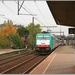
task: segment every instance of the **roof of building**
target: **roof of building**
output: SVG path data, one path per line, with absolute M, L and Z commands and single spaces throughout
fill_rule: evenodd
M 46 1 L 53 16 L 57 24 L 57 25 L 70 26 L 75 27 L 75 1 Z

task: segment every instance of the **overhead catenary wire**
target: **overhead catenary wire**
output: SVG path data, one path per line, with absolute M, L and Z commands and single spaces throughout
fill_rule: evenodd
M 35 16 L 22 6 L 22 8 L 26 11 L 32 16 L 43 25 L 46 25 L 44 24 L 40 21 L 41 20 L 36 17 L 34 17 Z M 13 10 L 12 10 L 5 4 L 6 7 L 11 11 L 15 13 Z M 38 8 L 40 12 L 43 17 L 44 19 L 44 17 L 41 12 L 39 8 Z M 17 3 L 16 0 L 15 2 Z M 25 21 L 24 18 L 23 20 Z M 3 4 L 4 4 L 4 3 L 3 2 Z M 38 7 L 38 6 L 37 5 L 37 7 Z
M 33 13 L 30 9 L 23 5 L 21 5 L 24 6 L 24 8 L 27 8 L 27 9 L 25 9 L 29 13 L 29 15 L 31 15 L 31 16 L 33 15 L 33 16 L 36 16 L 36 14 Z M 31 13 L 33 14 L 31 15 Z M 16 2 L 17 3 L 17 2 Z M 27 14 L 28 15 L 28 14 Z
M 30 13 L 27 9 L 22 6 L 22 8 L 26 11 L 32 16 L 34 16 L 34 15 Z M 19 3 L 15 1 L 17 4 Z M 21 5 L 20 3 L 19 5 Z
M 24 5 L 21 7 L 26 11 L 38 21 L 43 25 L 45 25 L 36 17 L 29 11 L 24 7 L 23 8 Z M 17 4 L 19 3 L 15 1 Z M 21 5 L 20 3 L 19 5 Z
M 44 25 L 38 18 L 34 17 L 35 19 L 39 21 L 42 25 Z
M 44 25 L 37 17 L 33 17 L 38 21 L 43 25 Z M 34 13 L 32 11 L 27 8 L 27 7 L 23 5 L 25 7 L 32 13 Z
M 44 20 L 46 21 L 47 25 L 49 25 L 46 20 L 42 13 L 41 12 L 38 6 L 37 5 L 36 3 L 36 5 L 41 14 Z M 41 20 L 36 17 L 33 17 L 43 25 L 46 25 L 44 24 L 40 21 Z M 29 10 L 26 6 L 23 5 L 24 7 L 28 9 L 32 14 L 33 12 Z
M 11 19 L 4 16 L 2 17 L 8 20 L 12 20 Z M 14 21 L 12 22 L 16 23 L 18 22 Z
M 47 24 L 47 25 L 40 26 L 41 28 L 45 27 L 43 28 L 47 28 L 47 31 L 51 29 L 49 28 L 53 28 L 57 26 L 47 26 L 50 25 L 45 18 L 42 13 L 36 2 L 35 3 L 35 4 L 40 13 L 44 20 Z
M 36 2 L 35 3 L 35 4 L 41 15 L 46 23 L 49 25 L 42 13 L 39 8 Z
M 11 19 L 7 17 L 3 14 L 0 14 L 1 18 L 4 18 L 6 20 L 11 20 Z M 12 21 L 15 22 L 16 24 L 16 21 Z M 1 13 L 3 13 L 2 10 Z
M 3 14 L 2 15 L 4 16 L 0 16 L 3 18 L 7 20 L 11 20 L 11 19 L 7 17 Z M 16 23 L 16 21 L 12 21 L 15 23 Z
M 14 15 L 16 14 L 16 13 L 4 3 L 3 3 L 8 9 L 10 11 L 13 16 Z M 24 20 L 24 23 L 26 21 L 28 23 L 27 21 L 22 18 L 23 17 L 17 16 L 20 18 Z M 19 21 L 20 22 L 22 23 L 21 20 L 20 20 L 17 18 Z M 12 14 L 12 12 L 14 12 L 13 13 L 15 14 Z M 14 16 L 14 17 L 15 17 L 16 16 Z
M 11 13 L 13 16 L 12 12 L 13 12 L 9 7 L 4 4 L 8 9 Z M 17 17 L 18 21 L 18 22 L 23 23 L 18 19 Z M 15 17 L 14 15 L 13 17 Z

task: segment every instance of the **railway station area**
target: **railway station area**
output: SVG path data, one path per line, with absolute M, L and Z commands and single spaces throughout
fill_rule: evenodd
M 21 66 L 19 66 L 18 70 L 17 69 L 15 69 L 16 66 L 15 65 L 19 64 L 19 62 L 21 62 L 22 61 L 23 64 L 23 58 L 22 58 L 22 60 L 19 60 L 20 58 L 15 55 L 11 54 L 12 52 L 15 52 L 12 50 L 9 52 L 9 50 L 6 50 L 5 52 L 2 51 L 0 50 L 0 74 L 22 74 L 25 73 L 25 74 L 75 74 L 75 49 L 72 46 L 65 45 L 65 46 L 60 46 L 54 50 L 52 53 L 47 56 L 47 57 L 45 57 L 46 55 L 39 55 L 39 56 L 37 56 L 38 57 L 40 56 L 41 59 L 42 59 L 41 57 L 45 57 L 40 63 L 33 68 L 27 72 L 26 73 L 25 72 L 18 72 L 18 70 L 20 71 L 26 67 L 29 67 L 30 65 L 29 66 L 26 66 L 26 65 L 21 65 Z M 8 59 L 6 59 L 6 58 L 9 58 L 10 59 L 10 57 L 9 57 L 11 55 L 13 56 L 13 59 L 14 61 L 10 60 L 11 62 L 10 63 L 13 64 L 12 66 L 10 66 L 9 61 L 7 61 Z M 28 60 L 24 57 L 25 54 L 24 54 L 24 52 L 22 52 L 23 53 L 22 55 L 20 54 L 19 56 L 21 55 L 21 57 L 24 57 L 24 60 Z M 3 55 L 7 54 L 8 52 L 9 56 L 4 57 Z M 14 56 L 16 57 L 16 59 L 19 58 L 19 59 L 18 59 L 19 61 L 16 60 L 14 59 Z M 16 64 L 13 64 L 13 62 L 15 63 L 17 61 L 17 63 Z M 1 56 L 3 56 L 3 59 L 1 58 Z M 17 53 L 13 53 L 18 55 Z M 37 58 L 37 62 L 38 62 L 38 58 Z M 22 68 L 19 67 L 24 66 Z M 33 57 L 35 57 L 34 54 Z M 3 60 L 5 58 L 6 60 Z M 28 61 L 28 62 L 31 62 L 31 61 Z M 14 65 L 15 67 L 13 67 Z M 10 71 L 9 69 L 11 69 Z M 30 58 L 31 56 L 29 57 Z M 36 60 L 35 61 L 36 62 Z M 29 53 L 29 52 L 28 52 Z M 27 53 L 26 53 L 27 54 Z M 24 54 L 24 55 L 23 55 Z M 23 56 L 22 55 L 23 55 Z M 34 64 L 34 63 L 33 63 Z M 12 67 L 12 68 L 11 67 Z
M 0 74 L 39 74 L 75 74 L 75 1 L 51 1 L 43 0 L 45 1 L 35 0 L 14 0 L 10 1 L 2 0 L 0 2 Z

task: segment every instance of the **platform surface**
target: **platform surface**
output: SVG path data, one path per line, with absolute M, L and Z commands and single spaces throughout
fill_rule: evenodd
M 42 62 L 40 63 L 42 64 L 40 64 L 29 73 L 32 74 L 75 74 L 75 49 L 73 48 L 71 47 L 73 46 L 61 46 L 59 47 L 53 52 Z
M 0 54 L 8 53 L 16 51 L 24 50 L 26 49 L 0 49 Z

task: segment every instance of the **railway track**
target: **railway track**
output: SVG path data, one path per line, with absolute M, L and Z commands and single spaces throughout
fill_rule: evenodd
M 1 54 L 0 55 L 0 59 L 5 57 L 9 56 L 20 53 L 28 51 L 26 50 L 22 49 L 24 50 L 19 50 L 7 53 Z
M 24 57 L 22 54 L 21 58 L 19 54 L 19 57 L 15 58 L 16 59 L 9 62 L 5 63 L 1 65 L 0 66 L 0 73 L 3 74 L 26 74 L 27 73 L 34 67 L 44 59 L 48 56 L 40 56 L 34 53 L 30 53 L 32 54 L 26 55 L 24 53 Z
M 31 52 L 27 51 L 25 52 L 19 53 L 8 56 L 10 55 L 8 55 L 1 58 L 0 59 L 0 65 L 2 65 L 10 62 L 16 60 L 25 56 L 31 54 Z

